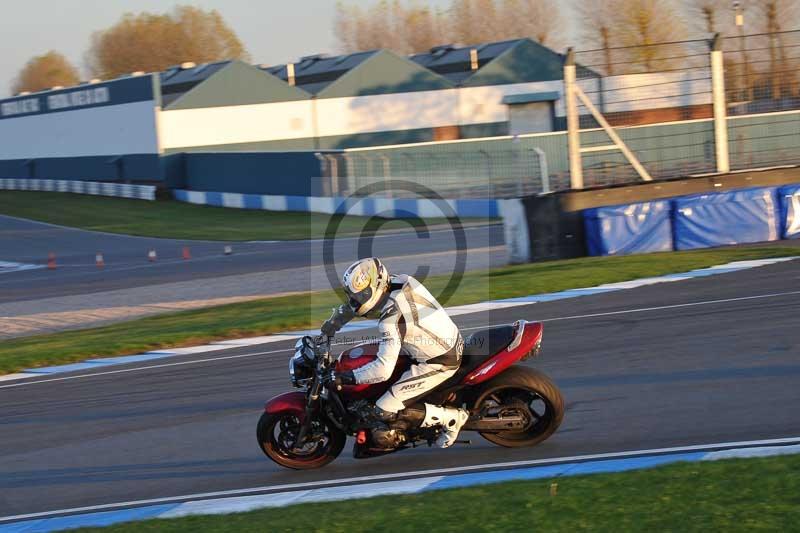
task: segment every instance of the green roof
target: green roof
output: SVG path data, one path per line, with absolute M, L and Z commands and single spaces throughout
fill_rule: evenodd
M 240 61 L 236 61 L 229 64 L 181 96 L 165 108 L 170 110 L 269 103 L 310 99 L 311 95 L 301 89 L 292 86 L 275 76 L 256 67 Z
M 464 81 L 461 86 L 468 87 L 559 80 L 563 79 L 563 57 L 552 50 L 529 39 L 522 39 L 514 46 L 510 48 L 485 65 Z
M 333 82 L 318 93 L 318 98 L 328 98 L 388 94 L 453 88 L 455 86 L 445 78 L 407 59 L 387 50 L 380 50 Z

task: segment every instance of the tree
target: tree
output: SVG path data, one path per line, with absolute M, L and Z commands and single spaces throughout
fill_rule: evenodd
M 768 35 L 770 82 L 773 98 L 777 99 L 781 97 L 783 93 L 791 91 L 791 87 L 794 83 L 795 67 L 787 57 L 784 36 L 780 32 L 793 27 L 797 20 L 800 9 L 797 4 L 796 0 L 755 0 L 750 3 L 758 30 Z
M 502 35 L 506 35 L 498 25 L 498 10 L 494 0 L 452 0 L 448 13 L 448 23 L 450 40 L 463 44 L 475 44 L 503 39 Z
M 686 53 L 681 44 L 657 45 L 657 43 L 677 42 L 686 38 L 686 26 L 672 0 L 614 0 L 614 6 L 617 16 L 613 25 L 615 46 L 627 47 L 624 54 L 625 60 L 630 63 L 630 70 L 641 69 L 647 72 L 672 68 L 676 68 L 684 60 L 680 57 Z
M 16 94 L 25 91 L 34 92 L 49 89 L 55 86 L 69 86 L 76 85 L 79 81 L 79 75 L 77 69 L 61 54 L 52 50 L 42 55 L 34 57 L 25 64 L 12 85 L 12 93 Z
M 434 11 L 424 5 L 414 1 L 407 2 L 382 0 L 365 9 L 356 5 L 338 4 L 334 24 L 334 31 L 342 51 L 349 52 L 379 48 L 389 48 L 403 54 L 425 51 L 436 45 L 455 43 L 467 45 L 518 38 L 529 37 L 542 44 L 549 46 L 560 44 L 558 37 L 564 26 L 558 7 L 557 0 L 452 0 L 447 11 Z
M 577 4 L 579 17 L 583 22 L 582 27 L 583 41 L 587 48 L 596 49 L 602 52 L 602 59 L 586 61 L 586 65 L 595 70 L 601 70 L 604 74 L 609 76 L 614 75 L 616 69 L 612 48 L 616 45 L 617 13 L 615 0 L 585 0 Z
M 732 28 L 733 24 L 733 15 L 732 2 L 729 0 L 685 0 L 685 5 L 687 17 L 695 32 L 704 37 L 710 34 L 721 33 L 728 33 Z
M 192 6 L 178 6 L 171 13 L 159 14 L 144 12 L 136 14 L 127 13 L 111 28 L 95 33 L 87 56 L 87 62 L 94 75 L 107 79 L 137 71 L 160 71 L 174 65 L 189 61 L 199 63 L 238 59 L 248 60 L 248 55 L 242 43 L 217 10 L 206 11 Z
M 407 4 L 397 0 L 390 2 L 383 0 L 367 8 L 362 8 L 356 5 L 337 3 L 334 24 L 334 32 L 341 51 L 347 53 L 383 48 L 390 49 L 403 54 L 425 51 L 438 44 L 442 44 L 444 38 L 442 30 L 443 13 L 434 11 L 426 6 L 413 2 Z
M 557 3 L 553 0 L 503 0 L 500 7 L 497 27 L 502 29 L 500 34 L 511 38 L 528 37 L 541 44 L 552 48 L 562 44 L 560 36 L 564 29 L 564 21 L 558 9 Z

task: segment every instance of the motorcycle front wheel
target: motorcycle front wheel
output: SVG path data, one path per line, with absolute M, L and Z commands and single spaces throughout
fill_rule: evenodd
M 295 414 L 288 412 L 275 413 L 271 414 L 264 412 L 260 418 L 257 428 L 257 436 L 259 445 L 263 452 L 272 460 L 282 466 L 293 469 L 315 469 L 326 465 L 335 459 L 343 450 L 346 440 L 346 435 L 326 419 L 315 419 L 312 423 L 310 434 L 303 446 L 295 447 L 296 442 L 301 426 L 300 418 Z
M 564 414 L 564 400 L 558 388 L 547 375 L 531 368 L 516 366 L 510 368 L 486 383 L 472 411 L 478 412 L 485 408 L 502 409 L 511 414 L 520 414 L 528 419 L 528 425 L 524 430 L 516 431 L 480 432 L 481 436 L 494 444 L 505 447 L 525 447 L 539 444 L 551 436 L 561 424 Z

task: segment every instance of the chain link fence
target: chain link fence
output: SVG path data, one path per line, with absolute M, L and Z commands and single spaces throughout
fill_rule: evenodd
M 696 40 L 639 46 L 580 51 L 575 52 L 576 84 L 639 160 L 654 180 L 714 171 L 713 149 L 712 94 L 709 41 Z M 582 100 L 578 99 L 579 126 L 582 131 L 580 140 L 585 186 L 594 186 L 628 183 L 642 179 L 618 149 L 601 149 L 613 145 L 593 113 Z M 646 127 L 652 124 L 662 124 L 658 127 Z
M 800 163 L 800 30 L 767 34 L 730 36 L 714 40 L 695 40 L 639 46 L 577 51 L 574 55 L 578 140 L 583 187 L 601 187 L 639 182 L 643 179 L 663 180 L 726 171 L 728 163 L 720 164 L 719 139 L 731 170 L 755 169 Z M 325 156 L 325 175 L 338 176 L 335 186 L 339 194 L 350 194 L 369 183 L 393 178 L 419 182 L 453 198 L 514 197 L 571 188 L 569 145 L 567 131 L 347 150 L 342 154 Z M 565 117 L 566 85 L 556 106 L 555 128 L 562 129 L 569 120 Z M 722 58 L 723 70 L 712 65 L 712 47 Z M 629 154 L 646 172 L 638 171 Z
M 723 39 L 723 48 L 725 55 L 725 80 L 731 168 L 737 170 L 767 166 L 794 165 L 800 161 L 800 77 L 797 70 L 800 65 L 800 31 L 789 31 L 764 34 L 734 36 Z
M 556 135 L 505 137 L 476 141 L 457 141 L 442 143 L 431 143 L 375 149 L 350 150 L 338 155 L 329 154 L 325 157 L 326 175 L 339 175 L 333 194 L 351 196 L 367 185 L 391 178 L 412 181 L 429 187 L 448 198 L 510 198 L 569 188 L 569 177 L 565 170 L 565 134 Z M 402 197 L 404 193 L 398 190 L 395 196 Z

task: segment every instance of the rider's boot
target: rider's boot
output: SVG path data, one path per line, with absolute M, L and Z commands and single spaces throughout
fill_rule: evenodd
M 450 407 L 442 407 L 425 403 L 425 417 L 422 423 L 421 427 L 431 427 L 441 425 L 442 431 L 436 442 L 437 446 L 444 448 L 450 447 L 457 439 L 459 432 L 470 416 L 466 410 Z

